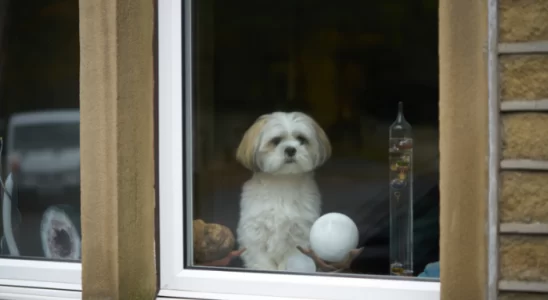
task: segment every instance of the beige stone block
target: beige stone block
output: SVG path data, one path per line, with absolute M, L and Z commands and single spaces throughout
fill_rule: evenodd
M 439 105 L 440 189 L 440 256 L 443 265 L 441 269 L 440 280 L 443 284 L 440 290 L 440 298 L 444 300 L 467 300 L 484 299 L 487 287 L 487 263 L 485 229 L 486 220 L 487 174 L 485 155 L 487 151 L 487 106 L 486 57 L 482 52 L 486 39 L 487 7 L 483 1 L 463 0 L 440 0 L 439 5 L 439 51 L 440 99 Z
M 515 113 L 502 116 L 503 130 L 502 134 L 503 144 L 503 159 L 529 159 L 548 160 L 548 114 L 544 113 Z
M 535 100 L 548 98 L 548 55 L 535 54 L 535 55 L 503 55 L 500 60 L 501 88 L 501 96 L 502 100 Z M 546 21 L 548 25 L 548 18 Z
M 155 248 L 155 196 L 154 139 L 154 70 L 153 41 L 155 8 L 151 0 L 100 0 L 86 1 L 80 0 L 79 4 L 80 40 L 81 193 L 82 255 L 82 299 L 88 300 L 95 299 L 147 300 L 156 298 L 157 286 Z
M 502 178 L 500 214 L 500 222 L 534 223 L 537 222 L 548 223 L 548 172 L 503 172 L 501 176 Z
M 499 38 L 501 42 L 519 42 L 541 40 L 548 40 L 548 0 L 500 0 L 499 8 L 500 14 L 499 13 L 500 25 Z
M 548 295 L 547 294 L 537 293 L 523 293 L 505 292 L 501 292 L 499 295 L 498 299 L 501 300 L 544 300 L 548 299 Z
M 526 236 L 503 236 L 500 240 L 500 274 L 501 280 L 537 281 L 548 281 L 548 237 Z

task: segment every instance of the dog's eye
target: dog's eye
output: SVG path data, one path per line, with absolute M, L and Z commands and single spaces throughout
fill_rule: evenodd
M 281 138 L 280 137 L 276 137 L 274 138 L 270 141 L 273 145 L 277 145 L 281 142 Z
M 305 144 L 309 142 L 308 141 L 304 136 L 298 136 L 297 139 L 301 144 Z

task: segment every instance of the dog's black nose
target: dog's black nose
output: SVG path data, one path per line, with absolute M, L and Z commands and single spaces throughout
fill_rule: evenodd
M 297 150 L 293 147 L 287 147 L 285 150 L 285 154 L 290 157 L 293 157 L 295 155 L 296 151 Z

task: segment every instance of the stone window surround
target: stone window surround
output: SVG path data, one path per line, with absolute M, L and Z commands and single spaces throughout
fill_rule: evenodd
M 160 286 L 156 280 L 157 247 L 154 243 L 154 215 L 155 150 L 150 146 L 155 144 L 154 112 L 153 101 L 157 75 L 154 70 L 154 25 L 153 4 L 145 0 L 81 0 L 80 4 L 81 74 L 82 146 L 86 150 L 82 152 L 82 208 L 83 252 L 82 269 L 83 297 L 88 298 L 135 299 L 152 299 Z M 491 190 L 496 185 L 487 181 L 495 169 L 492 157 L 488 166 L 486 159 L 496 140 L 489 122 L 496 118 L 486 100 L 493 110 L 494 98 L 488 91 L 488 77 L 487 63 L 488 57 L 492 58 L 493 40 L 489 39 L 491 57 L 482 52 L 488 40 L 487 7 L 483 1 L 463 0 L 458 1 L 440 0 L 440 133 L 442 206 L 441 211 L 441 299 L 484 299 L 494 274 L 492 268 L 488 273 L 487 258 L 495 244 L 491 239 L 488 247 L 486 231 L 488 196 L 490 206 L 495 199 Z M 0 285 L 0 294 L 18 292 Z M 129 181 L 125 174 L 129 173 L 142 175 Z M 495 224 L 493 215 L 489 217 L 489 226 Z M 130 192 L 139 186 L 139 193 Z M 97 218 L 106 222 L 96 222 Z

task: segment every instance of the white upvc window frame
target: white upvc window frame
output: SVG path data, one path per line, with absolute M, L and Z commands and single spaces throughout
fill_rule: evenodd
M 82 287 L 81 280 L 81 262 L 71 262 L 47 261 L 39 259 L 27 258 L 22 259 L 18 258 L 0 258 L 0 299 L 80 299 Z
M 78 299 L 82 299 L 82 295 L 81 291 L 59 289 L 57 285 L 54 287 L 57 289 L 49 288 L 50 289 L 44 288 L 23 287 L 11 286 L 0 286 L 0 299 L 11 300 L 57 300 Z
M 81 290 L 81 262 L 71 262 L 49 261 L 38 259 L 26 258 L 22 259 L 16 258 L 0 258 L 0 290 L 4 286 L 53 289 L 74 290 Z
M 168 297 L 194 299 L 243 300 L 304 299 L 330 300 L 391 299 L 414 300 L 438 300 L 440 296 L 440 283 L 436 281 L 412 280 L 401 280 L 389 278 L 367 278 L 355 276 L 327 276 L 241 271 L 237 269 L 227 270 L 218 270 L 195 268 L 185 268 L 184 259 L 192 256 L 191 249 L 185 246 L 184 232 L 191 238 L 192 231 L 190 227 L 192 191 L 192 87 L 192 17 L 191 0 L 158 0 L 158 8 L 159 112 L 159 151 L 160 287 L 159 297 Z M 187 204 L 185 213 L 185 201 L 191 201 Z M 185 8 L 183 17 L 182 4 Z

